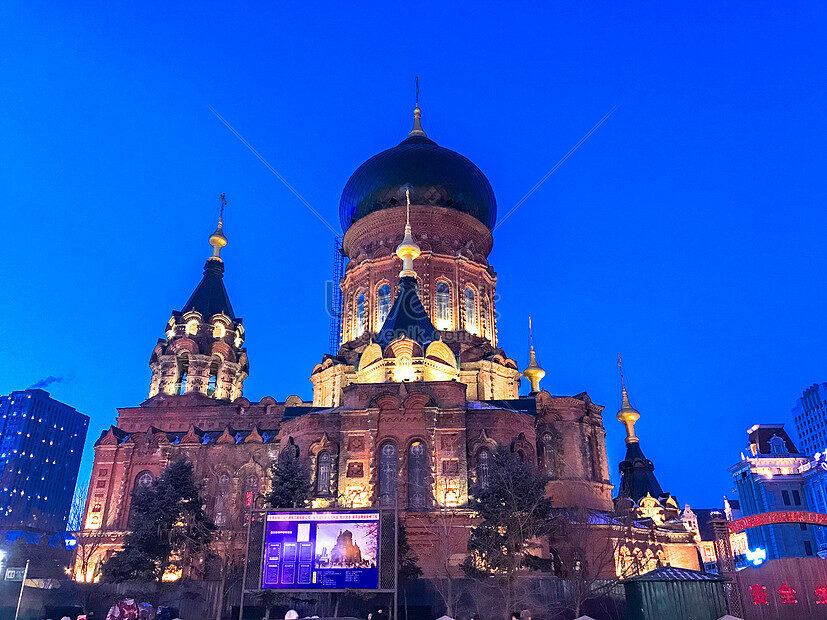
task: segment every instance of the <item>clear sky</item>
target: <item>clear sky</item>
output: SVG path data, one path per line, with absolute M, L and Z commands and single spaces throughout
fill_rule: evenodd
M 221 192 L 227 192 L 225 279 L 236 313 L 244 318 L 251 372 L 244 389 L 248 398 L 311 396 L 310 372 L 328 346 L 325 282 L 331 275 L 332 233 L 209 111 L 212 105 L 335 227 L 344 182 L 363 160 L 405 138 L 412 120 L 414 74 L 420 76 L 424 128 L 436 142 L 468 156 L 487 174 L 503 215 L 612 107 L 618 110 L 496 232 L 491 262 L 498 272 L 500 344 L 523 366 L 527 361 L 527 313 L 533 314 L 538 359 L 548 373 L 542 385 L 556 395 L 587 392 L 603 405 L 612 476 L 624 452 L 615 354 L 622 352 L 633 402 L 642 414 L 637 430 L 664 489 L 696 507 L 717 506 L 732 487 L 726 468 L 737 460 L 752 423 L 791 422 L 789 411 L 805 386 L 827 380 L 825 315 L 827 253 L 825 4 L 821 2 L 585 3 L 378 3 L 374 4 L 198 3 L 179 9 L 168 3 L 75 3 L 75 8 L 30 1 L 7 3 L 0 26 L 0 181 L 3 206 L 0 393 L 23 388 L 52 375 L 51 395 L 92 416 L 82 476 L 88 476 L 93 440 L 115 420 L 116 407 L 137 405 L 147 397 L 150 353 L 173 309 L 181 307 L 200 279 Z

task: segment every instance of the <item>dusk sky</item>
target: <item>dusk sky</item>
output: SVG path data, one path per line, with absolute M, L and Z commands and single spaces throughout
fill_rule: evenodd
M 324 283 L 331 278 L 332 233 L 321 221 L 216 118 L 213 107 L 336 229 L 341 188 L 361 162 L 405 138 L 412 122 L 415 74 L 420 76 L 422 124 L 431 139 L 473 160 L 490 179 L 503 216 L 610 110 L 617 109 L 496 231 L 491 263 L 498 273 L 499 344 L 524 368 L 528 357 L 527 314 L 532 313 L 538 359 L 547 374 L 541 386 L 560 396 L 587 391 L 603 410 L 613 482 L 624 451 L 616 355 L 622 353 L 632 403 L 641 411 L 637 432 L 663 488 L 695 507 L 718 507 L 733 486 L 727 468 L 738 460 L 751 424 L 785 422 L 794 431 L 790 410 L 804 387 L 827 380 L 826 287 L 827 54 L 827 3 L 804 3 L 477 3 L 473 12 L 443 3 L 362 4 L 200 3 L 178 10 L 165 3 L 134 3 L 119 10 L 102 1 L 68 9 L 55 3 L 11 2 L 4 9 L 0 63 L 0 185 L 3 205 L 0 394 L 27 387 L 50 375 L 60 379 L 45 389 L 92 418 L 80 478 L 88 478 L 96 438 L 115 421 L 116 407 L 135 406 L 148 396 L 150 354 L 173 310 L 181 307 L 199 281 L 218 214 L 218 193 L 227 192 L 225 280 L 236 314 L 244 319 L 251 372 L 243 393 L 251 400 L 313 395 L 308 377 L 329 345 Z

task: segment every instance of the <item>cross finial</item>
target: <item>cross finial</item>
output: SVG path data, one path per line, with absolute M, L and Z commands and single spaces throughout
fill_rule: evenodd
M 409 136 L 427 136 L 421 126 L 421 111 L 419 105 L 419 87 L 418 76 L 415 77 L 416 97 L 416 101 L 414 115 L 414 124 L 412 129 L 409 134 Z
M 226 198 L 226 194 L 222 192 L 219 196 L 220 202 L 220 207 L 219 222 L 223 222 L 223 214 L 224 208 L 227 204 Z
M 528 315 L 529 341 L 530 339 L 530 349 L 533 350 L 533 339 L 532 324 L 531 315 Z

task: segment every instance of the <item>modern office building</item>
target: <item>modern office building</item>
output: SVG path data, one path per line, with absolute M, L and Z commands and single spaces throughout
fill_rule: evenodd
M 813 483 L 805 483 L 805 472 L 809 471 L 812 459 L 799 451 L 786 432 L 783 424 L 758 424 L 748 429 L 749 441 L 748 454 L 741 453 L 741 460 L 730 468 L 738 495 L 741 514 L 745 516 L 776 511 L 804 511 L 815 510 L 810 505 L 810 495 L 808 489 Z M 814 556 L 818 553 L 818 547 L 814 530 L 817 526 L 801 523 L 785 523 L 751 528 L 747 530 L 749 549 L 766 549 L 767 559 Z M 817 480 L 815 473 L 810 475 L 813 480 Z
M 827 383 L 813 385 L 803 391 L 802 396 L 797 402 L 792 411 L 801 450 L 805 454 L 811 455 L 827 450 Z
M 27 389 L 0 397 L 0 507 L 0 529 L 23 529 L 41 532 L 57 532 L 65 529 L 76 484 L 81 456 L 88 426 L 89 418 L 69 406 L 51 398 L 48 393 L 40 389 Z

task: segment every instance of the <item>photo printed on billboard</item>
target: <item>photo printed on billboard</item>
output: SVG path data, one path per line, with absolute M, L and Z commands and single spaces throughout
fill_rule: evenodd
M 379 513 L 374 511 L 321 511 L 317 512 L 280 511 L 267 513 L 263 554 L 262 588 L 293 590 L 315 589 L 324 590 L 357 589 L 373 590 L 378 588 L 378 555 Z

